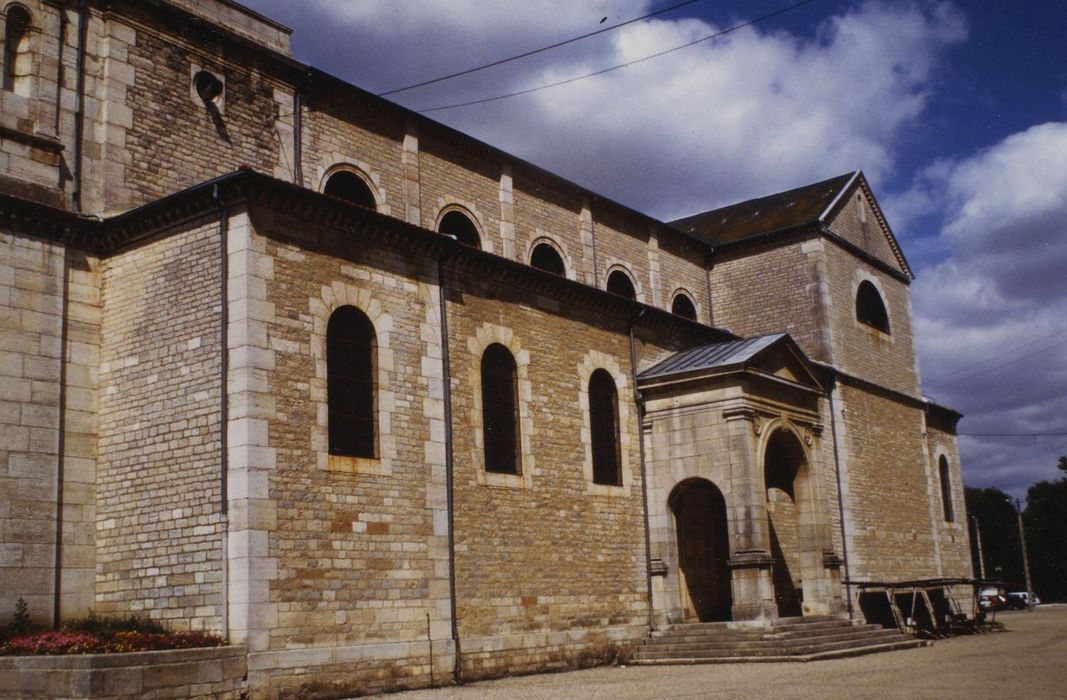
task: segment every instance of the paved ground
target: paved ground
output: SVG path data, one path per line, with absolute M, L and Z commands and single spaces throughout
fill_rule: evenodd
M 613 700 L 656 698 L 738 698 L 749 700 L 897 698 L 950 700 L 1031 700 L 1067 697 L 1067 605 L 1041 606 L 1033 612 L 1008 612 L 997 614 L 1009 631 L 939 641 L 930 647 L 845 659 L 804 663 L 738 664 L 662 667 L 608 667 L 574 672 L 503 679 L 449 688 L 408 692 L 387 696 L 392 700 L 501 699 L 595 698 Z

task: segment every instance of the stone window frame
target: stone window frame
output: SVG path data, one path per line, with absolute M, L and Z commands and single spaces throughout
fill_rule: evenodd
M 870 273 L 858 270 L 851 284 L 851 299 L 850 314 L 853 324 L 869 332 L 876 333 L 879 337 L 893 341 L 892 326 L 892 315 L 887 296 L 880 280 Z M 879 297 L 886 314 L 887 324 L 887 330 L 883 330 L 859 320 L 858 315 L 858 298 L 860 287 L 865 282 L 870 283 L 877 293 Z
M 576 280 L 575 268 L 572 259 L 567 253 L 565 245 L 557 237 L 537 228 L 537 234 L 528 244 L 523 262 L 528 265 L 531 265 L 532 256 L 535 249 L 542 244 L 546 244 L 553 248 L 560 257 L 563 262 L 564 268 L 564 278 L 571 280 Z
M 687 288 L 682 287 L 678 287 L 670 295 L 671 304 L 669 310 L 673 315 L 674 303 L 679 296 L 685 296 L 692 305 L 695 311 L 695 316 L 694 321 L 699 322 L 702 315 L 702 310 L 700 304 L 696 300 L 696 295 L 692 294 Z
M 197 108 L 201 109 L 205 108 L 206 104 L 199 94 L 196 88 L 196 76 L 202 72 L 208 73 L 219 81 L 222 87 L 221 92 L 210 103 L 217 110 L 220 115 L 225 115 L 226 99 L 227 92 L 226 87 L 226 78 L 220 71 L 209 68 L 195 62 L 190 63 L 189 76 L 189 97 L 191 101 Z
M 4 92 L 24 98 L 31 98 L 36 92 L 38 41 L 40 33 L 37 15 L 23 2 L 11 2 L 4 6 L 0 22 L 0 34 L 4 38 L 2 54 L 0 58 L 0 87 Z M 8 52 L 9 31 L 8 18 L 12 9 L 24 12 L 28 19 L 24 36 L 25 46 L 23 51 L 16 52 L 16 58 L 24 54 L 28 64 L 28 71 L 23 75 L 8 75 L 11 68 L 8 59 L 12 56 Z
M 951 477 L 952 465 L 944 451 L 939 450 L 935 455 L 936 474 L 938 482 L 938 492 L 940 496 L 942 521 L 946 525 L 954 525 L 957 521 L 955 514 L 955 508 L 953 482 Z
M 391 428 L 396 405 L 393 379 L 394 359 L 391 341 L 393 318 L 367 289 L 340 281 L 322 286 L 320 298 L 311 298 L 309 309 L 313 320 L 309 346 L 316 370 L 310 384 L 310 396 L 316 407 L 316 419 L 311 438 L 311 447 L 317 456 L 319 469 L 337 472 L 386 476 L 392 474 L 393 460 L 396 450 L 396 440 Z M 377 458 L 329 455 L 326 338 L 328 322 L 334 311 L 345 305 L 355 307 L 369 319 L 376 335 L 377 413 Z
M 327 182 L 331 176 L 339 172 L 350 172 L 364 181 L 375 200 L 375 212 L 385 215 L 391 215 L 391 208 L 387 201 L 385 189 L 381 185 L 381 176 L 365 162 L 353 159 L 340 154 L 334 154 L 329 166 L 320 166 L 317 173 L 318 179 L 317 191 L 323 194 Z
M 466 340 L 469 352 L 468 369 L 471 392 L 471 413 L 470 428 L 473 439 L 470 457 L 479 485 L 491 487 L 531 488 L 537 471 L 532 448 L 535 431 L 531 415 L 532 385 L 529 376 L 530 353 L 522 345 L 510 328 L 485 322 Z M 485 350 L 492 344 L 499 344 L 508 349 L 515 361 L 519 423 L 519 474 L 506 474 L 486 471 L 485 466 L 484 448 L 481 361 Z
M 447 203 L 439 203 L 438 213 L 434 219 L 433 230 L 439 232 L 442 221 L 446 215 L 455 211 L 467 217 L 475 227 L 479 240 L 479 249 L 488 252 L 493 253 L 491 242 L 485 232 L 486 230 L 482 216 L 478 212 L 476 208 L 469 204 L 454 201 Z
M 582 419 L 581 440 L 583 447 L 583 474 L 587 494 L 610 497 L 628 497 L 632 494 L 633 472 L 630 456 L 632 442 L 631 417 L 631 407 L 626 398 L 631 392 L 628 376 L 614 356 L 597 350 L 589 350 L 577 366 L 579 381 L 578 404 Z M 593 373 L 601 368 L 610 375 L 615 383 L 617 395 L 620 485 L 608 485 L 593 483 L 592 431 L 590 415 L 589 383 Z
M 626 264 L 619 262 L 611 262 L 605 271 L 603 281 L 603 289 L 607 291 L 612 274 L 618 273 L 623 275 L 627 278 L 634 290 L 634 300 L 643 303 L 644 296 L 642 287 L 636 277 Z
M 327 327 L 327 371 L 328 443 L 330 454 L 344 456 L 376 459 L 378 450 L 376 359 L 377 340 L 373 325 L 362 311 L 348 304 L 337 307 L 331 315 Z M 363 368 L 369 367 L 370 383 L 365 382 L 357 373 L 346 373 L 331 349 L 331 339 L 337 346 L 338 356 L 354 356 L 366 363 Z M 345 403 L 343 396 L 359 397 L 369 404 L 365 412 Z M 330 386 L 338 389 L 336 397 Z M 341 390 L 343 385 L 347 385 L 347 390 Z M 355 441 L 346 444 L 346 439 Z M 336 416 L 338 425 L 333 424 Z M 347 347 L 348 352 L 340 352 Z

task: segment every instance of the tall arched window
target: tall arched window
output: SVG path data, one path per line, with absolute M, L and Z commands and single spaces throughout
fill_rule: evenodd
M 452 235 L 462 244 L 475 248 L 481 248 L 478 230 L 473 221 L 462 212 L 454 210 L 448 212 L 442 217 L 438 226 L 438 232 L 445 234 Z
M 517 367 L 511 352 L 501 344 L 495 342 L 484 351 L 481 363 L 482 407 L 485 471 L 516 475 L 521 473 L 519 454 L 519 411 L 517 385 Z
M 672 313 L 679 316 L 695 321 L 697 320 L 697 314 L 695 306 L 691 299 L 685 293 L 679 292 L 675 296 L 672 302 Z
M 615 382 L 609 373 L 603 369 L 598 369 L 590 376 L 589 387 L 589 404 L 594 484 L 621 485 L 618 404 Z
M 636 291 L 629 277 L 622 270 L 614 270 L 609 274 L 607 282 L 607 291 L 631 300 L 636 300 Z
M 351 306 L 341 306 L 331 315 L 327 328 L 327 384 L 329 452 L 334 455 L 373 458 L 377 456 L 376 415 L 376 336 L 372 323 L 363 312 Z
M 533 250 L 531 254 L 530 265 L 535 268 L 554 274 L 561 276 L 565 276 L 565 267 L 563 259 L 553 246 L 547 243 L 539 243 Z
M 951 486 L 949 465 L 946 457 L 942 455 L 939 460 L 939 475 L 944 521 L 949 522 L 954 522 L 954 511 L 952 501 L 952 490 Z
M 323 189 L 324 193 L 370 209 L 376 209 L 376 200 L 373 193 L 368 185 L 359 175 L 347 170 L 341 170 L 331 175 L 326 181 Z
M 7 8 L 3 64 L 3 90 L 28 95 L 29 81 L 32 73 L 31 58 L 29 47 L 32 21 L 29 12 L 21 6 L 12 5 Z
M 856 301 L 856 317 L 858 321 L 887 334 L 889 333 L 889 321 L 885 305 L 877 289 L 870 281 L 865 280 L 859 284 Z

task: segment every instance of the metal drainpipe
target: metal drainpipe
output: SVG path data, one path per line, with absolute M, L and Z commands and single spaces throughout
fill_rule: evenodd
M 219 206 L 220 274 L 220 457 L 220 498 L 222 578 L 220 596 L 221 637 L 228 640 L 229 624 L 228 595 L 229 571 L 228 548 L 228 317 L 228 207 L 221 197 L 218 184 L 214 184 L 212 191 L 212 196 Z
M 60 333 L 60 349 L 59 392 L 57 426 L 56 493 L 56 515 L 54 563 L 53 629 L 58 629 L 61 619 L 61 595 L 62 571 L 64 484 L 65 466 L 65 442 L 67 379 L 67 351 L 69 331 L 69 321 L 68 317 L 70 288 L 69 275 L 71 269 L 69 248 L 70 242 L 63 241 L 63 270 L 62 293 L 60 313 L 61 324 Z
M 83 179 L 82 168 L 84 132 L 84 122 L 85 64 L 87 37 L 87 11 L 86 0 L 79 0 L 78 7 L 79 24 L 78 31 L 78 41 L 76 87 L 75 136 L 73 163 L 74 192 L 72 194 L 72 204 L 75 212 L 82 212 L 82 183 Z
M 294 118 L 294 176 L 295 184 L 304 188 L 302 161 L 302 102 L 299 84 L 294 88 L 294 102 L 293 106 Z
M 439 307 L 441 334 L 442 359 L 446 473 L 447 533 L 449 564 L 450 610 L 451 634 L 454 647 L 454 680 L 457 684 L 462 683 L 460 640 L 458 628 L 455 564 L 454 518 L 453 441 L 450 357 L 444 265 L 449 251 L 444 251 L 438 260 Z
M 654 617 L 652 583 L 650 534 L 648 501 L 647 470 L 646 466 L 643 424 L 644 412 L 644 400 L 637 386 L 637 369 L 636 348 L 634 332 L 635 325 L 644 313 L 644 309 L 640 309 L 636 315 L 631 318 L 629 325 L 629 345 L 631 365 L 631 379 L 633 384 L 634 400 L 637 411 L 642 489 L 643 522 L 644 530 L 646 565 L 646 592 L 648 600 L 648 624 L 651 632 L 654 626 Z
M 851 593 L 850 574 L 847 541 L 845 527 L 845 514 L 843 504 L 843 495 L 836 423 L 836 416 L 833 397 L 837 387 L 837 375 L 835 371 L 831 376 L 830 389 L 828 397 L 829 401 L 833 447 L 837 488 L 837 497 L 839 512 L 839 519 L 842 542 L 842 556 L 845 574 L 845 581 L 848 612 L 850 620 L 854 618 L 854 611 Z

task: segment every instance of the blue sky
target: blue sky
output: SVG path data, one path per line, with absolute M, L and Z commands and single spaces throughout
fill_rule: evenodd
M 1032 482 L 1057 477 L 1056 459 L 1067 448 L 1067 314 L 1067 42 L 1067 0 L 949 2 L 817 0 L 752 28 L 588 80 L 492 103 L 429 113 L 432 117 L 653 216 L 669 219 L 860 169 L 865 171 L 918 277 L 912 288 L 917 346 L 926 393 L 967 415 L 960 425 L 965 478 L 971 486 L 997 486 L 1021 497 Z M 679 0 L 525 0 L 489 2 L 482 0 L 246 0 L 247 5 L 294 28 L 295 57 L 371 91 L 381 92 L 519 53 L 644 15 Z M 788 6 L 785 0 L 702 0 L 670 13 L 499 68 L 388 98 L 418 110 L 536 87 L 646 56 Z M 997 436 L 990 433 L 1040 434 L 1035 437 Z

